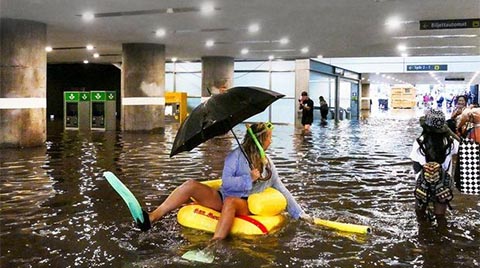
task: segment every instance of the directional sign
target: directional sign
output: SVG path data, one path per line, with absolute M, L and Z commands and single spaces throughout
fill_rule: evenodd
M 65 91 L 64 94 L 64 98 L 65 102 L 78 102 L 79 100 L 79 92 L 67 91 Z
M 443 20 L 424 20 L 419 22 L 420 26 L 420 30 L 426 30 L 449 29 L 453 29 L 476 28 L 480 28 L 480 18 L 476 18 L 474 19 L 465 19 Z
M 114 91 L 107 91 L 106 94 L 106 100 L 108 101 L 112 101 L 116 100 L 116 92 Z
M 106 92 L 104 91 L 91 91 L 91 101 L 94 102 L 102 102 L 106 101 Z
M 81 102 L 84 101 L 90 101 L 90 92 L 80 92 L 79 95 L 79 99 Z
M 448 67 L 448 65 L 444 64 L 439 64 L 437 65 L 407 65 L 407 71 L 447 71 Z

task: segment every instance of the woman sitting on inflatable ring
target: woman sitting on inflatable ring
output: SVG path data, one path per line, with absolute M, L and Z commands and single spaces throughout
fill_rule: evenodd
M 271 145 L 273 125 L 268 123 L 256 123 L 247 127 L 247 131 L 241 146 L 252 164 L 250 168 L 249 162 L 245 157 L 240 147 L 235 149 L 226 157 L 222 177 L 222 186 L 218 191 L 195 180 L 188 180 L 172 192 L 164 202 L 151 213 L 144 212 L 144 216 L 147 220 L 143 223 L 137 222 L 140 229 L 146 231 L 151 228 L 151 224 L 159 220 L 167 213 L 179 207 L 193 198 L 198 204 L 222 212 L 212 240 L 222 240 L 229 234 L 235 216 L 249 214 L 247 199 L 249 195 L 261 192 L 269 187 L 273 187 L 282 193 L 286 197 L 288 213 L 295 219 L 302 219 L 310 223 L 314 221 L 312 217 L 305 213 L 281 181 L 274 164 L 263 152 Z

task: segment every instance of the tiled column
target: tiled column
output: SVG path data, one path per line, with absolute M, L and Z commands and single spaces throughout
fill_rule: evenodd
M 216 94 L 224 92 L 227 89 L 233 86 L 234 66 L 234 58 L 230 57 L 212 56 L 207 57 L 202 57 L 202 99 L 207 98 L 212 94 Z M 207 91 L 210 90 L 210 93 Z
M 46 42 L 46 24 L 33 21 L 2 18 L 0 22 L 0 141 L 0 147 L 27 147 L 43 145 L 46 139 L 46 54 L 45 50 Z
M 136 43 L 129 43 L 122 46 L 123 51 L 122 72 L 122 88 L 121 92 L 122 102 L 121 128 L 125 131 L 156 131 L 163 132 L 165 125 L 164 119 L 165 99 L 165 46 L 160 44 Z

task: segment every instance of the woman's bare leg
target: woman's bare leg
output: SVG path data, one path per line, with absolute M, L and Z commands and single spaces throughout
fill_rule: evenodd
M 247 201 L 243 199 L 236 197 L 228 197 L 224 200 L 220 218 L 217 224 L 215 232 L 212 240 L 221 240 L 225 238 L 229 233 L 233 224 L 234 219 L 236 215 L 248 215 L 249 213 Z
M 186 202 L 192 197 L 196 200 L 196 202 L 202 205 L 218 211 L 222 210 L 222 201 L 220 196 L 216 190 L 195 180 L 188 180 L 180 186 L 173 191 L 161 205 L 156 208 L 153 212 L 149 213 L 149 218 L 152 223 L 159 220 L 162 217 L 169 212 L 179 207 Z

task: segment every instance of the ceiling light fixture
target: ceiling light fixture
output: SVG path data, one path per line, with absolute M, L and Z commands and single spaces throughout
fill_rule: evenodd
M 94 53 L 93 56 L 95 58 L 99 58 L 100 54 L 99 56 L 99 53 Z
M 248 54 L 249 50 L 246 48 L 245 48 L 241 50 L 241 54 L 246 55 L 244 54 Z
M 304 54 L 309 52 L 309 48 L 307 47 L 303 47 L 301 50 L 302 54 L 303 52 Z
M 401 53 L 401 57 L 407 57 L 410 56 L 406 53 Z
M 268 58 L 270 61 L 274 59 L 275 57 L 273 55 L 269 55 Z
M 395 29 L 399 28 L 402 23 L 402 21 L 397 17 L 392 17 L 386 20 L 385 24 L 389 29 Z
M 409 21 L 401 20 L 400 18 L 396 17 L 392 17 L 388 19 L 387 19 L 385 23 L 385 26 L 390 30 L 395 30 L 399 28 L 403 25 L 405 24 L 418 23 L 417 21 Z
M 86 12 L 82 14 L 82 19 L 85 21 L 92 21 L 95 17 L 95 15 L 91 12 Z
M 399 44 L 397 47 L 398 50 L 402 52 L 406 51 L 407 49 L 406 45 L 402 44 Z
M 285 37 L 284 37 L 279 40 L 280 44 L 285 45 L 283 44 L 288 44 L 289 43 L 289 39 Z
M 88 60 L 84 60 L 83 62 L 84 64 L 88 64 L 90 62 Z
M 248 31 L 251 33 L 255 33 L 259 31 L 260 29 L 259 25 L 257 24 L 252 24 L 248 27 Z
M 207 47 L 211 47 L 215 44 L 214 40 L 207 40 L 205 44 Z
M 174 9 L 172 8 L 167 8 L 166 11 L 167 14 L 173 14 L 174 13 Z
M 319 55 L 321 54 L 317 55 L 317 58 L 323 58 L 323 55 Z
M 160 29 L 159 29 L 155 31 L 155 35 L 158 37 L 164 37 L 166 34 L 166 30 L 162 28 Z
M 46 52 L 50 52 L 54 49 L 50 46 L 46 46 L 45 49 Z
M 87 50 L 93 50 L 94 48 L 94 46 L 90 44 L 89 43 L 86 47 Z
M 214 12 L 215 8 L 212 3 L 206 3 L 208 4 L 204 4 L 200 9 L 203 14 L 206 15 L 212 14 Z
M 176 57 L 172 57 L 171 60 L 171 61 L 175 63 L 178 59 Z

